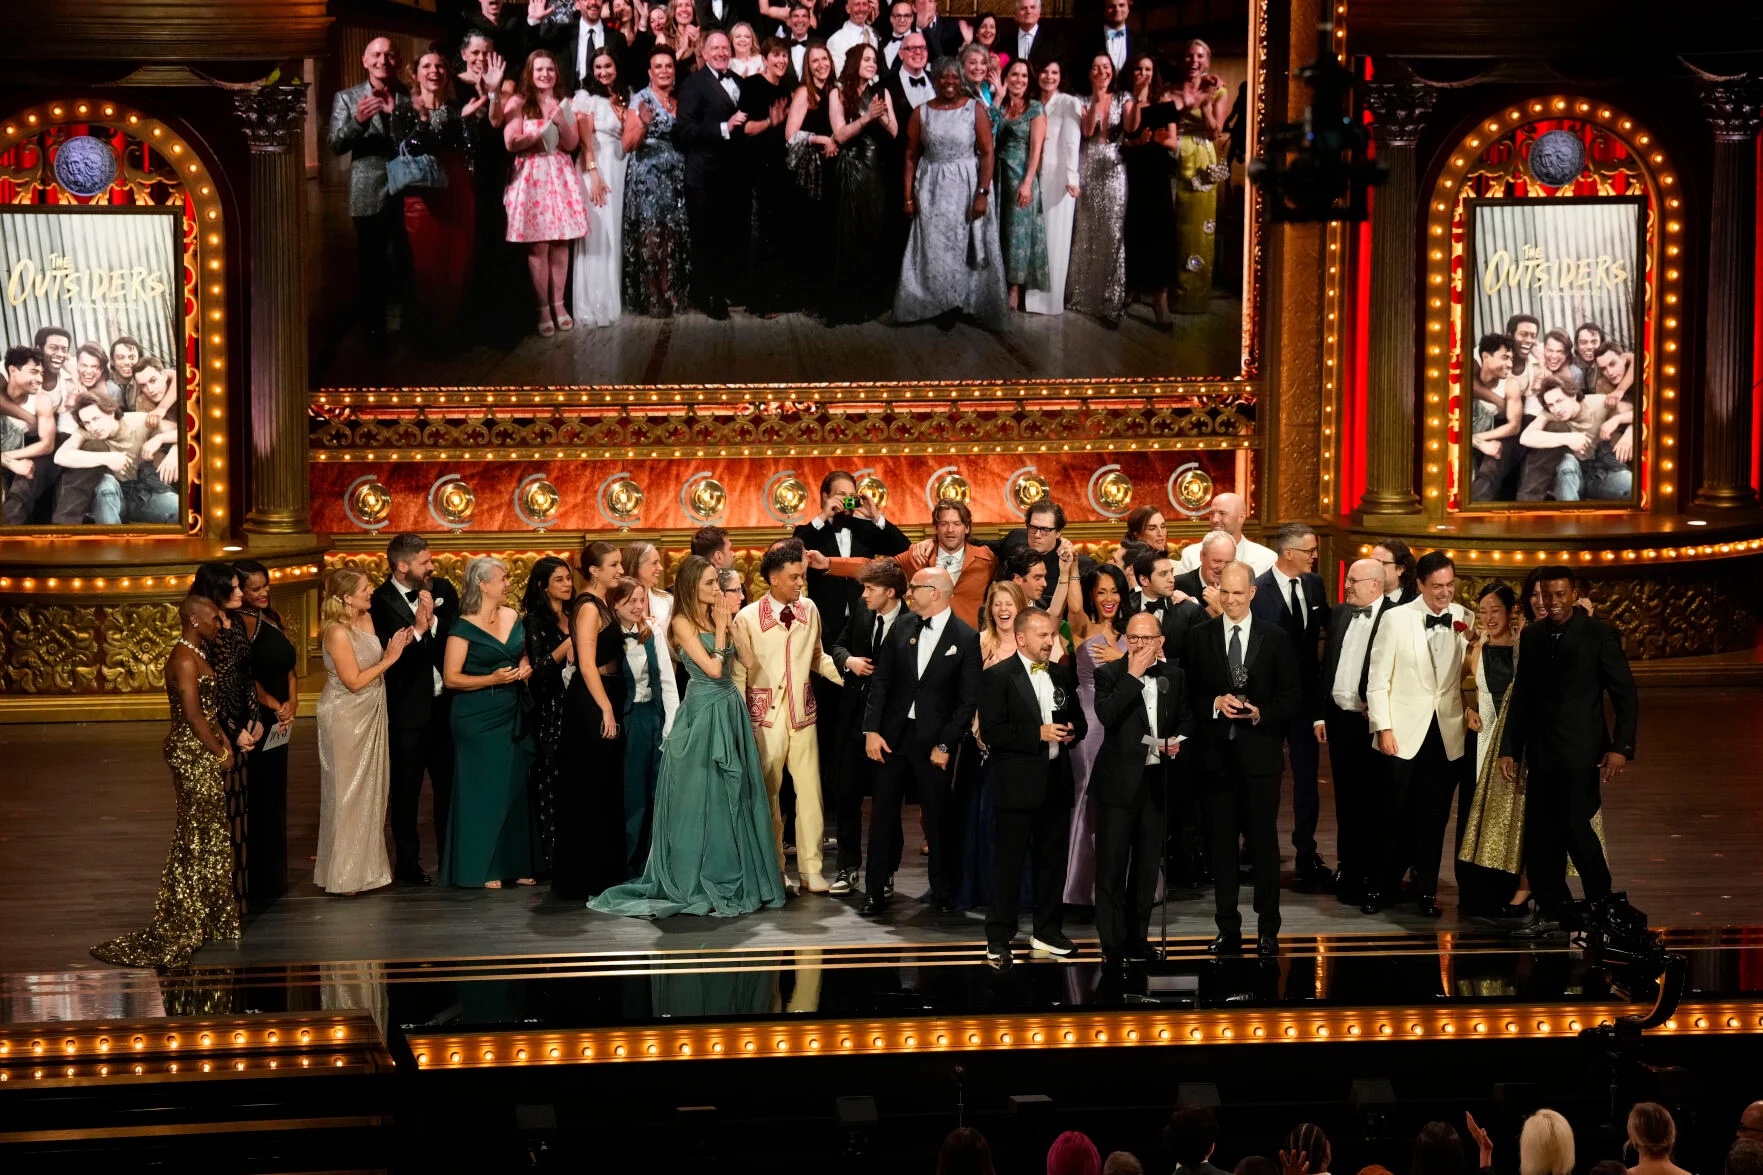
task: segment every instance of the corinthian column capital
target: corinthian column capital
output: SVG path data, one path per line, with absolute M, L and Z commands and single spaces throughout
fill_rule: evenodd
M 1436 92 L 1433 87 L 1410 76 L 1384 81 L 1374 81 L 1364 88 L 1364 100 L 1374 119 L 1373 129 L 1378 143 L 1387 145 L 1412 146 L 1417 142 L 1435 103 Z
M 299 143 L 301 129 L 306 115 L 307 91 L 305 85 L 270 84 L 234 92 L 234 107 L 252 153 L 283 153 L 295 151 Z

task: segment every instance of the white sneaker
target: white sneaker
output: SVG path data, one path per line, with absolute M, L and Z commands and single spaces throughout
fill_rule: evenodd
M 1062 937 L 1052 941 L 1047 941 L 1040 938 L 1031 936 L 1030 943 L 1031 950 L 1059 957 L 1071 956 L 1075 951 L 1077 946 L 1068 939 Z

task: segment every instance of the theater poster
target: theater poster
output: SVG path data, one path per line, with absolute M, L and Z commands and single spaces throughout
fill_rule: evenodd
M 1465 327 L 1462 342 L 1463 470 L 1468 486 L 1464 507 L 1626 508 L 1637 502 L 1642 438 L 1645 205 L 1640 198 L 1534 198 L 1470 201 L 1462 287 Z
M 0 462 L 4 483 L 4 524 L 9 528 L 183 528 L 185 396 L 182 302 L 181 211 L 173 208 L 34 205 L 0 208 L 0 343 L 5 353 L 5 386 L 0 411 Z

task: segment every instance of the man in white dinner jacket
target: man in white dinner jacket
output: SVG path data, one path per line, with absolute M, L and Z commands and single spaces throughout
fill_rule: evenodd
M 1444 833 L 1463 770 L 1467 732 L 1481 729 L 1478 711 L 1463 701 L 1463 659 L 1478 637 L 1468 610 L 1452 602 L 1456 586 L 1454 561 L 1436 550 L 1418 560 L 1419 597 L 1386 612 L 1372 644 L 1366 698 L 1373 748 L 1389 757 L 1381 813 L 1382 829 L 1362 913 L 1375 913 L 1396 900 L 1403 868 L 1413 866 L 1416 905 L 1422 916 L 1437 917 L 1441 914 L 1436 898 Z

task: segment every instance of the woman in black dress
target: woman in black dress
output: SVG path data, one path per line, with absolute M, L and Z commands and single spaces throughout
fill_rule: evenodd
M 253 756 L 246 795 L 247 845 L 247 902 L 254 912 L 285 894 L 287 869 L 287 782 L 288 742 L 298 703 L 297 653 L 280 616 L 271 604 L 268 569 L 256 561 L 240 560 L 233 565 L 240 583 L 243 604 L 239 612 L 240 626 L 248 640 L 256 706 L 255 716 L 265 730 L 264 744 Z
M 574 599 L 570 644 L 577 653 L 577 668 L 565 690 L 553 798 L 552 893 L 561 898 L 583 900 L 626 879 L 622 719 L 625 691 L 622 670 L 622 633 L 607 597 L 623 576 L 620 548 L 610 543 L 595 540 L 586 545 L 581 561 L 586 587 Z
M 533 672 L 526 685 L 534 704 L 535 758 L 529 773 L 529 803 L 538 827 L 541 859 L 537 867 L 541 878 L 549 873 L 555 839 L 553 820 L 554 797 L 560 765 L 558 750 L 564 724 L 564 696 L 568 678 L 574 675 L 573 643 L 570 634 L 570 606 L 575 594 L 573 574 L 564 559 L 548 556 L 537 560 L 529 574 L 523 600 L 527 658 Z
M 1127 293 L 1151 299 L 1157 324 L 1167 327 L 1174 323 L 1169 311 L 1169 288 L 1174 283 L 1176 244 L 1175 206 L 1171 181 L 1174 160 L 1169 149 L 1158 140 L 1158 131 L 1146 126 L 1127 135 L 1122 150 L 1126 174 L 1127 199 L 1124 225 Z M 1129 77 L 1134 107 L 1141 110 L 1168 97 L 1154 57 L 1141 53 L 1129 64 Z
M 839 148 L 833 137 L 830 116 L 830 94 L 835 85 L 832 57 L 823 42 L 811 40 L 804 51 L 804 79 L 793 94 L 785 131 L 788 148 L 787 162 L 798 189 L 798 218 L 794 240 L 807 246 L 827 240 L 832 230 L 835 177 L 834 164 Z M 795 277 L 805 308 L 814 313 L 823 311 L 828 272 L 823 265 L 810 261 L 800 266 Z
M 216 562 L 200 565 L 188 594 L 207 598 L 221 610 L 221 626 L 203 651 L 214 676 L 217 719 L 226 740 L 237 749 L 225 778 L 227 816 L 234 846 L 233 892 L 236 901 L 245 902 L 246 794 L 246 761 L 263 735 L 263 725 L 256 718 L 257 704 L 251 664 L 251 643 L 239 612 L 243 602 L 238 575 L 230 563 Z
M 847 54 L 839 85 L 829 96 L 830 122 L 838 149 L 833 281 L 826 316 L 827 324 L 858 323 L 877 318 L 891 306 L 897 272 L 890 273 L 892 256 L 890 231 L 898 214 L 890 197 L 897 195 L 898 185 L 888 182 L 886 162 L 900 127 L 882 76 L 876 48 L 858 43 Z
M 792 97 L 786 79 L 790 63 L 788 42 L 775 36 L 764 40 L 761 50 L 763 69 L 741 81 L 740 110 L 749 116 L 743 128 L 754 184 L 754 210 L 749 247 L 749 287 L 747 293 L 749 313 L 769 319 L 800 304 L 792 298 L 797 256 L 788 244 L 797 224 L 795 185 L 786 162 L 785 126 Z

